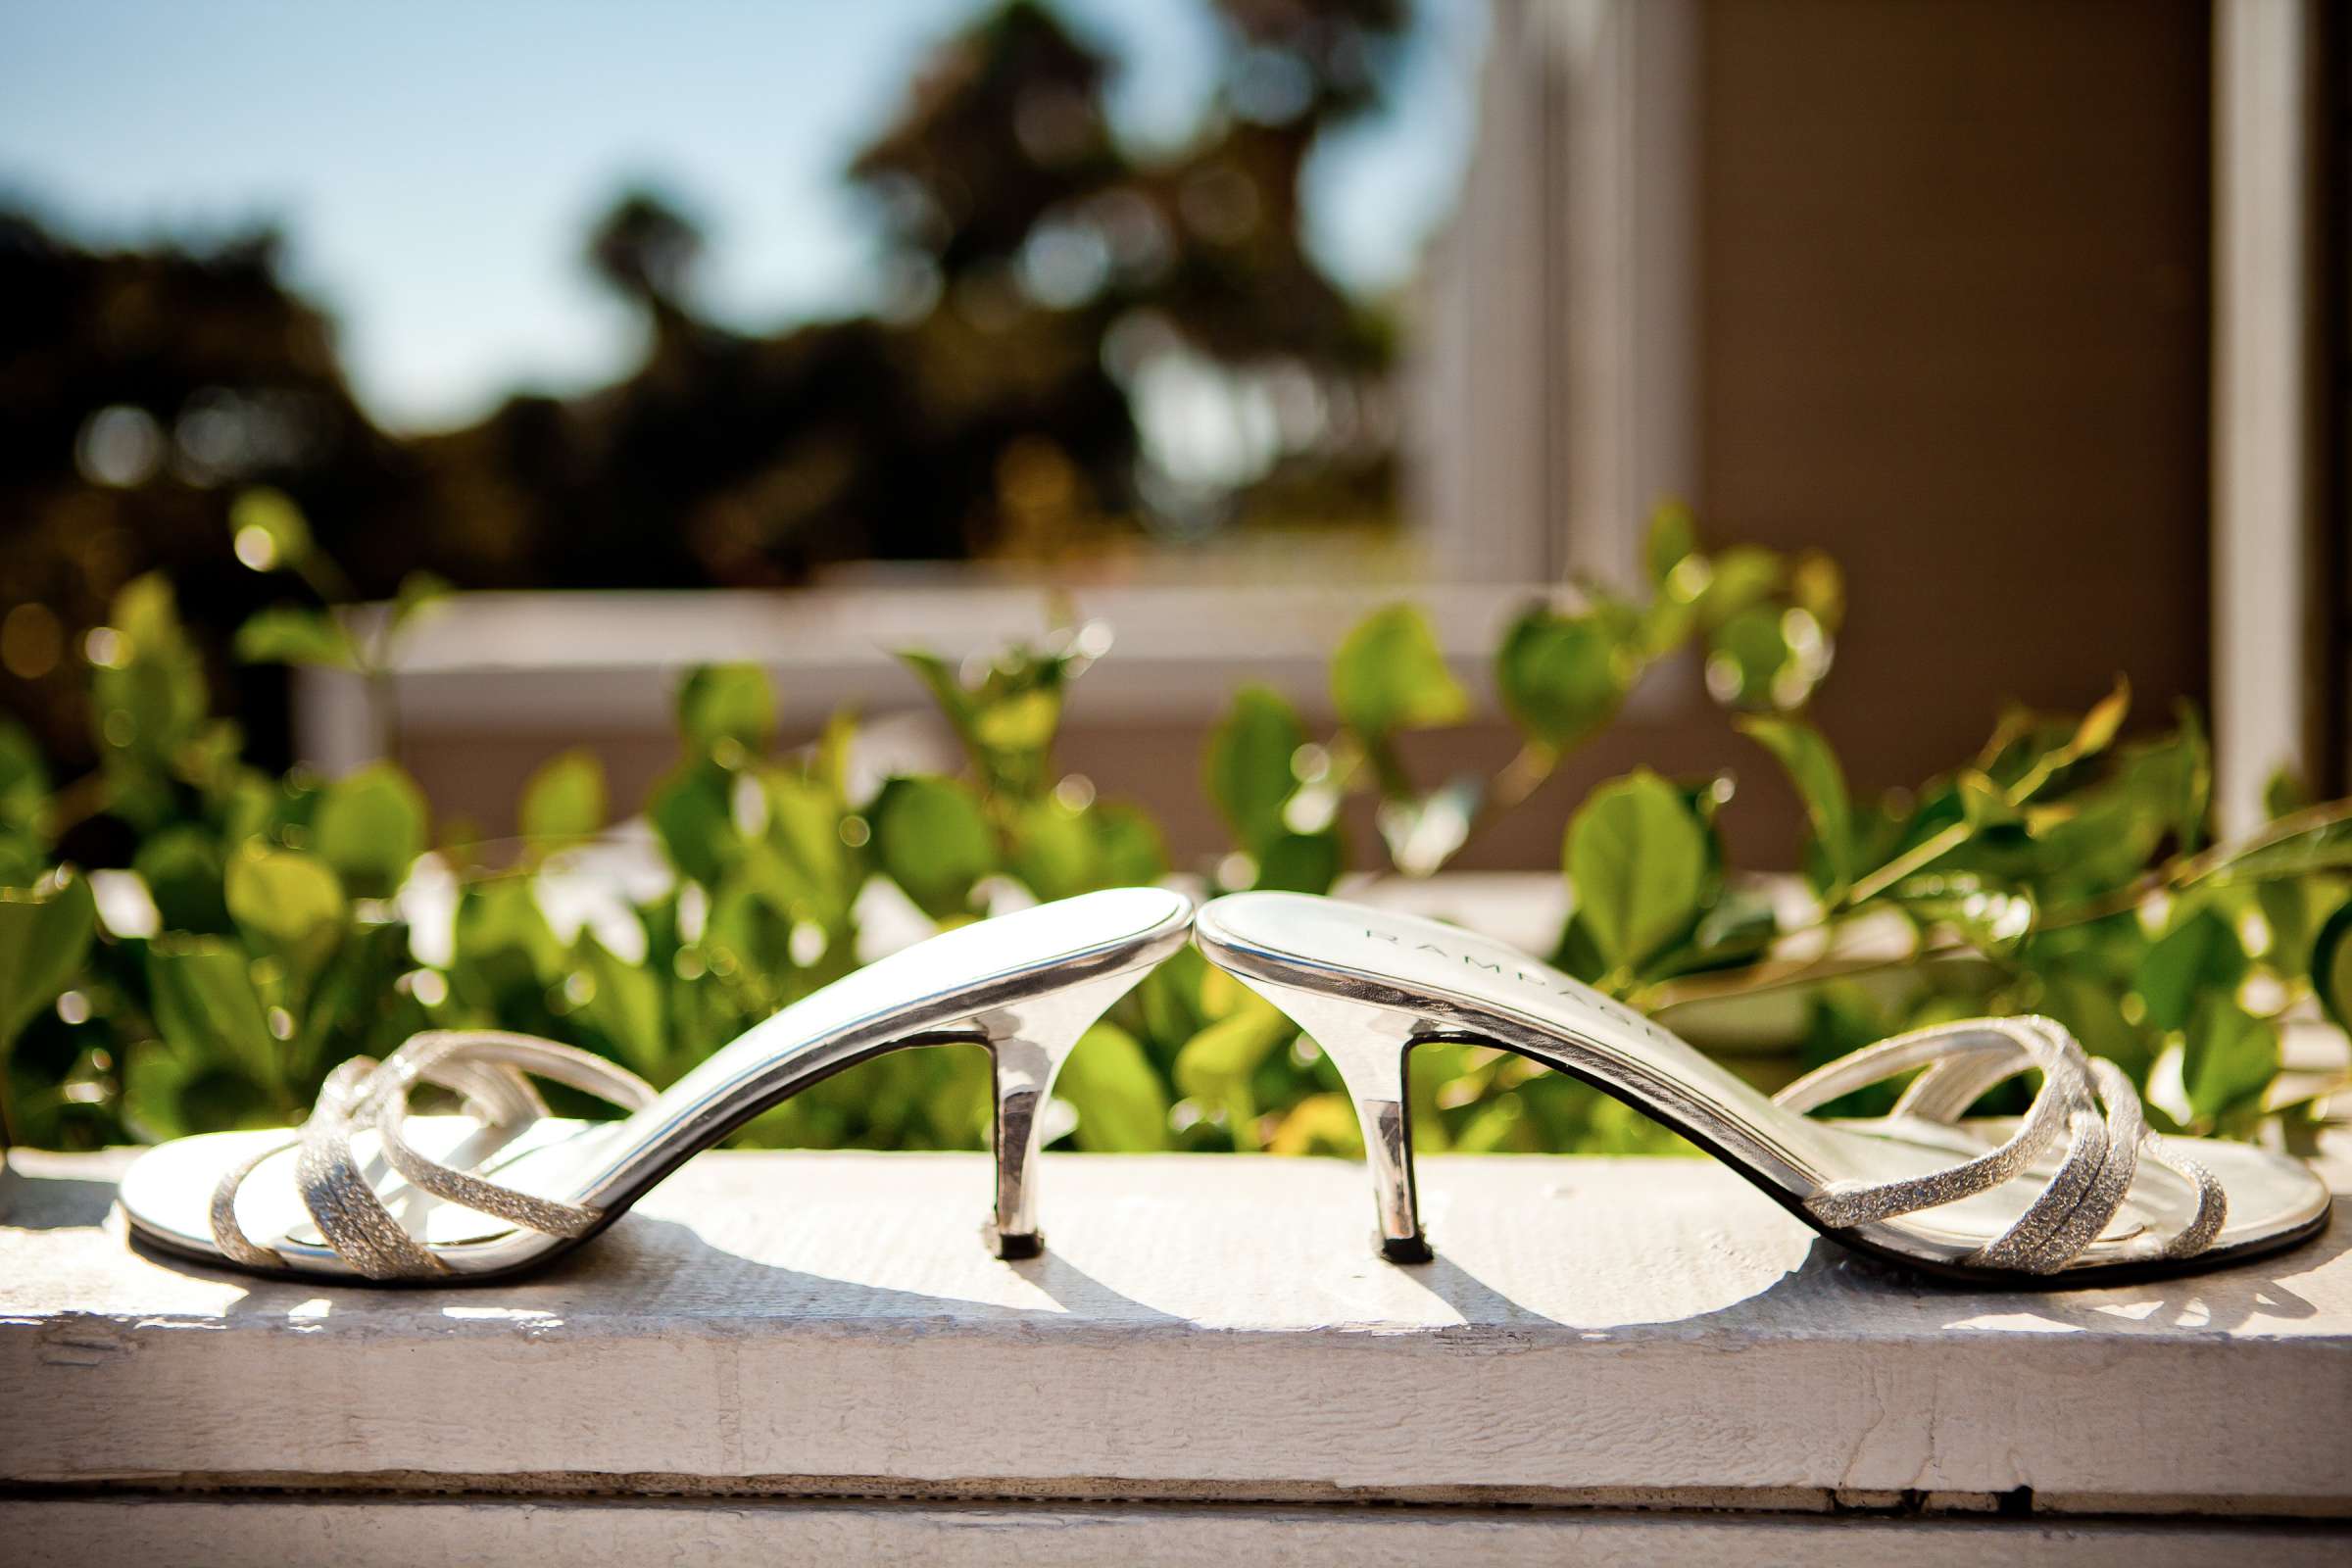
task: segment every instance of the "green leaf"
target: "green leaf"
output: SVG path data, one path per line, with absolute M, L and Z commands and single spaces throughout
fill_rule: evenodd
M 207 722 L 209 694 L 204 667 L 179 621 L 170 582 L 160 573 L 150 572 L 133 579 L 118 592 L 110 608 L 112 639 L 105 662 L 93 665 L 91 681 L 92 712 L 102 762 L 116 788 L 116 810 L 139 826 L 149 826 L 169 810 L 168 782 L 180 750 L 196 739 Z
M 662 983 L 645 967 L 626 963 L 604 947 L 591 930 L 583 928 L 572 956 L 590 983 L 590 996 L 578 1008 L 578 1015 L 612 1042 L 623 1061 L 642 1075 L 659 1081 L 667 1077 L 667 1054 L 663 1024 Z
M 767 841 L 791 886 L 797 911 L 832 930 L 846 925 L 863 874 L 858 855 L 842 839 L 842 804 L 831 788 L 796 774 L 777 772 L 763 780 L 768 804 Z
M 2006 957 L 2014 954 L 2031 933 L 2036 906 L 2029 889 L 2002 886 L 1971 874 L 1913 876 L 1896 885 L 1892 895 L 1906 913 L 1925 930 L 1946 925 L 1978 951 L 1989 956 Z
M 1098 881 L 1098 850 L 1094 825 L 1085 814 L 1071 810 L 1051 797 L 1023 805 L 1014 816 L 1007 869 L 1043 902 L 1070 897 L 1101 885 Z
M 1116 1024 L 1102 1020 L 1086 1031 L 1059 1074 L 1054 1093 L 1076 1108 L 1078 1118 L 1074 1136 L 1079 1149 L 1092 1152 L 1149 1152 L 1170 1148 L 1167 1094 L 1143 1046 Z
M 1709 635 L 1705 681 L 1710 695 L 1724 706 L 1790 710 L 1802 707 L 1827 665 L 1809 665 L 1791 639 L 1791 628 L 1810 619 L 1801 612 L 1785 610 L 1771 603 L 1760 603 L 1739 611 L 1714 627 Z
M 2200 1001 L 2186 1044 L 2182 1075 L 2189 1106 L 2200 1117 L 2210 1121 L 2258 1100 L 2278 1070 L 2278 1034 L 2274 1022 L 2247 1014 L 2229 995 L 2208 995 Z
M 2158 1029 L 2183 1029 L 2206 997 L 2217 993 L 2227 998 L 2245 975 L 2248 960 L 2234 929 L 2211 905 L 2200 905 L 2176 916 L 2173 928 L 2147 951 L 2139 965 L 2134 985 L 2146 1005 L 2148 1017 Z
M 354 898 L 387 899 L 398 891 L 426 843 L 426 803 L 414 781 L 395 763 L 381 761 L 365 766 L 325 787 L 312 820 L 312 845 Z
M 691 672 L 678 693 L 679 724 L 690 741 L 706 753 L 715 753 L 729 744 L 755 756 L 764 751 L 776 728 L 775 699 L 766 673 L 759 665 L 744 663 L 702 665 Z
M 995 840 L 978 800 L 958 782 L 938 776 L 903 776 L 888 781 L 872 808 L 874 845 L 883 869 L 927 914 L 939 919 L 969 914 L 973 884 L 998 868 Z
M 2273 771 L 2266 782 L 2263 795 L 2265 820 L 2274 821 L 2314 806 L 2317 802 L 2309 787 L 2292 767 L 2282 764 Z
M 229 935 L 233 930 L 224 900 L 225 863 L 220 843 L 208 831 L 192 825 L 180 824 L 163 829 L 140 842 L 132 865 L 147 888 L 158 913 L 163 931 Z
M 2023 813 L 1999 785 L 1984 773 L 1972 768 L 1961 772 L 1955 783 L 1963 819 L 1972 829 L 1981 832 L 1990 829 L 2009 826 L 2022 820 Z
M 2352 902 L 2348 902 L 2334 911 L 2322 926 L 2313 946 L 2310 970 L 2314 991 L 2329 1017 L 2340 1027 L 2352 1031 Z
M 964 687 L 955 667 L 937 654 L 925 649 L 907 648 L 895 651 L 895 656 L 920 679 L 957 734 L 968 741 L 972 734 L 973 707 L 971 695 Z
M 285 967 L 292 995 L 299 997 L 342 942 L 349 916 L 343 890 L 334 872 L 324 860 L 302 851 L 271 849 L 252 840 L 231 857 L 224 881 L 227 909 L 251 948 L 260 956 L 276 957 Z
M 530 878 L 508 878 L 470 885 L 461 894 L 454 929 L 453 990 L 466 1004 L 506 1017 L 531 1018 L 542 1004 L 543 991 L 561 975 L 565 955 L 537 903 Z
M 1719 627 L 1735 616 L 1756 606 L 1779 590 L 1786 578 L 1787 564 L 1777 553 L 1754 546 L 1737 546 L 1717 552 L 1707 562 L 1709 569 L 1697 601 L 1698 614 L 1709 628 Z
M 1562 616 L 1539 605 L 1522 613 L 1507 630 L 1496 661 L 1496 684 L 1507 711 L 1529 737 L 1558 751 L 1574 746 L 1606 724 L 1616 714 L 1625 693 L 1624 668 L 1634 662 L 1598 616 Z
M 1144 886 L 1154 883 L 1169 873 L 1169 862 L 1165 842 L 1157 825 L 1141 808 L 1119 802 L 1098 802 L 1091 811 L 1097 832 L 1100 885 L 1106 887 Z
M 1269 686 L 1250 684 L 1238 690 L 1225 716 L 1209 736 L 1204 768 L 1206 790 L 1242 846 L 1254 854 L 1286 832 L 1282 810 L 1298 786 L 1292 760 L 1306 739 L 1304 729 L 1292 706 Z
M 1256 875 L 1250 887 L 1260 891 L 1295 891 L 1320 894 L 1328 892 L 1345 869 L 1346 847 L 1336 826 L 1311 833 L 1282 832 L 1255 853 Z
M 735 774 L 708 758 L 696 758 L 682 764 L 658 785 L 646 811 L 670 862 L 682 876 L 710 888 L 722 878 L 727 864 L 741 853 L 741 839 L 733 823 L 731 794 Z
M 252 980 L 247 955 L 220 938 L 165 936 L 148 945 L 147 967 L 157 1031 L 186 1059 L 196 1063 L 232 1062 L 253 1081 L 284 1096 L 281 1045 L 270 1031 L 265 1005 Z
M 87 879 L 70 867 L 62 867 L 31 889 L 0 888 L 0 1063 L 4 1063 L 17 1036 L 37 1012 L 53 1004 L 79 970 L 96 930 L 96 905 Z
M 49 789 L 48 771 L 38 746 L 29 730 L 13 718 L 0 713 L 0 828 L 44 838 Z
M 1663 590 L 1679 566 L 1697 550 L 1695 518 L 1690 508 L 1682 503 L 1668 502 L 1659 505 L 1652 511 L 1647 527 L 1644 556 L 1649 578 L 1653 588 Z
M 1331 680 L 1335 705 L 1343 720 L 1359 734 L 1376 737 L 1399 730 L 1458 722 L 1469 710 L 1468 695 L 1451 674 L 1427 615 L 1416 606 L 1398 603 L 1374 612 L 1348 633 L 1334 658 Z
M 532 774 L 525 787 L 518 813 L 520 831 L 542 855 L 594 836 L 606 824 L 607 799 L 604 771 L 596 754 L 584 748 L 575 748 L 551 759 Z
M 332 612 L 281 604 L 256 612 L 240 626 L 233 640 L 233 650 L 239 661 L 249 663 L 277 663 L 355 668 L 361 663 L 357 650 L 345 627 Z
M 241 492 L 231 505 L 228 521 L 238 558 L 254 570 L 291 569 L 303 562 L 312 551 L 312 536 L 301 511 L 287 495 L 271 487 L 259 487 Z
M 1598 787 L 1573 816 L 1565 837 L 1563 860 L 1576 889 L 1579 916 L 1610 968 L 1632 971 L 1687 932 L 1701 911 L 1708 853 L 1705 832 L 1670 782 L 1643 768 Z
M 2112 744 L 2130 710 L 2131 690 L 2128 679 L 2120 675 L 2112 691 L 2086 712 L 2062 755 L 2065 761 L 2071 762 L 2103 751 Z
M 1041 753 L 1053 740 L 1058 727 L 1061 710 L 1061 693 L 1056 689 L 1039 687 L 1009 695 L 978 710 L 972 724 L 973 739 L 990 753 L 1015 755 Z
M 391 605 L 388 627 L 395 635 L 408 628 L 421 616 L 436 609 L 455 594 L 455 588 L 448 580 L 429 570 L 413 570 L 402 577 Z
M 1297 1037 L 1297 1027 L 1280 1011 L 1251 993 L 1244 992 L 1232 1009 L 1181 1046 L 1174 1062 L 1174 1076 L 1179 1092 L 1206 1106 L 1224 1109 L 1236 1148 L 1255 1149 L 1255 1104 L 1250 1082 L 1262 1062 L 1275 1050 Z
M 1819 891 L 1833 902 L 1850 885 L 1855 870 L 1853 822 L 1850 799 L 1841 766 L 1826 739 L 1812 724 L 1792 718 L 1750 716 L 1736 721 L 1741 731 L 1773 753 L 1790 778 L 1804 806 L 1813 838 L 1828 872 L 1827 885 Z

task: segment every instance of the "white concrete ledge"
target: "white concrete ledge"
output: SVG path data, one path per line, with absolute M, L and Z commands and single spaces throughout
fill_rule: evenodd
M 727 1498 L 882 1495 L 929 1500 L 932 1529 L 976 1531 L 991 1499 L 1029 1498 L 1077 1530 L 1109 1530 L 1119 1515 L 1051 1509 L 1045 1500 L 1285 1509 L 1337 1500 L 1441 1505 L 1452 1521 L 1529 1507 L 2032 1514 L 2053 1533 L 2067 1515 L 2352 1517 L 2352 1225 L 2274 1260 L 2175 1282 L 2046 1297 L 1934 1287 L 1834 1248 L 1710 1162 L 1506 1158 L 1425 1161 L 1425 1206 L 1441 1261 L 1399 1270 L 1372 1257 L 1361 1171 L 1327 1160 L 1049 1156 L 1046 1257 L 1007 1265 L 978 1246 L 988 1172 L 979 1155 L 730 1154 L 699 1157 L 603 1238 L 538 1280 L 464 1290 L 388 1292 L 264 1282 L 168 1265 L 128 1252 L 111 1209 L 110 1158 L 19 1155 L 0 1195 L 0 1469 L 20 1511 L 99 1507 L 125 1489 L 177 1493 L 110 1530 L 215 1505 L 188 1491 L 336 1493 L 339 1504 L 270 1512 L 319 1543 L 415 1494 L 466 1492 L 504 1517 L 610 1495 L 703 1494 L 697 1529 L 737 1530 Z M 1232 1547 L 1221 1513 L 1183 1514 L 1201 1560 Z M 888 1530 L 904 1515 L 849 1511 L 824 1529 Z M 2333 1522 L 2280 1541 L 2348 1539 Z M 448 1509 L 401 1517 L 457 1530 Z M 1348 1517 L 1420 1519 L 1412 1507 Z

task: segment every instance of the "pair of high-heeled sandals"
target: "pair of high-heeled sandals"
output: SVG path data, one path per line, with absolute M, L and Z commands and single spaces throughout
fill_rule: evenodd
M 2240 1143 L 2169 1139 L 2150 1130 L 2131 1080 L 2044 1017 L 1987 1018 L 1924 1029 L 1854 1052 L 1768 1099 L 1654 1022 L 1526 955 L 1447 925 L 1302 894 L 1241 894 L 1195 906 L 1179 893 L 1145 887 L 1091 894 L 956 929 L 866 967 L 775 1014 L 662 1093 L 602 1057 L 549 1041 L 492 1032 L 422 1033 L 380 1062 L 358 1057 L 334 1072 L 303 1128 L 186 1137 L 146 1152 L 124 1174 L 120 1200 L 137 1241 L 172 1253 L 259 1273 L 400 1283 L 446 1283 L 513 1276 L 590 1239 L 686 1159 L 795 1092 L 858 1061 L 905 1046 L 984 1045 L 994 1060 L 996 1206 L 987 1241 L 1004 1258 L 1036 1255 L 1040 1119 L 1061 1063 L 1094 1020 L 1187 939 L 1309 1032 L 1338 1068 L 1361 1119 L 1383 1253 L 1400 1263 L 1431 1256 L 1418 1215 L 1405 1086 L 1408 1053 L 1423 1042 L 1469 1042 L 1518 1053 L 1612 1094 L 1715 1154 L 1825 1236 L 1860 1250 L 1966 1281 L 2050 1288 L 2219 1266 L 2293 1246 L 2326 1227 L 2329 1191 L 2299 1161 Z M 1872 1120 L 1812 1120 L 1803 1112 L 1855 1088 L 1915 1071 L 1890 1114 Z M 560 1082 L 615 1102 L 628 1115 L 602 1123 L 551 1117 L 530 1078 Z M 2040 1079 L 2023 1117 L 1972 1122 L 1964 1113 L 1989 1087 L 2029 1071 Z M 409 1100 L 420 1084 L 455 1092 L 459 1113 L 412 1116 Z

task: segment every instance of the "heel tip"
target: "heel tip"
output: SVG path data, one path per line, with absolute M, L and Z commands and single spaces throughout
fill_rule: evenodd
M 1046 1250 L 1043 1231 L 1024 1233 L 1002 1233 L 992 1224 L 982 1226 L 982 1240 L 991 1253 L 1002 1260 L 1012 1261 L 1032 1259 L 1042 1255 Z
M 1400 1264 L 1419 1264 L 1434 1261 L 1434 1251 L 1423 1235 L 1417 1234 L 1413 1237 L 1400 1239 L 1375 1235 L 1376 1246 L 1380 1255 L 1389 1261 Z

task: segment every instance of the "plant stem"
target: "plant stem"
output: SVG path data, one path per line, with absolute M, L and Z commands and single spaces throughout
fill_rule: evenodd
M 1966 820 L 1953 823 L 1853 884 L 1840 901 L 1841 906 L 1849 907 L 1864 903 L 1965 843 L 1974 829 Z
M 1451 862 L 1481 834 L 1525 801 L 1556 772 L 1561 754 L 1554 748 L 1531 740 L 1497 772 L 1464 829 L 1462 838 L 1446 859 Z
M 2048 913 L 2035 921 L 2034 930 L 2062 929 L 2131 911 L 2151 897 L 2170 888 L 2184 888 L 2226 869 L 2231 862 L 2306 834 L 2352 820 L 2352 797 L 2312 807 L 2279 818 L 2245 838 L 2215 846 L 2195 856 L 2178 856 L 2125 886 Z
M 91 769 L 57 793 L 50 801 L 51 814 L 45 826 L 52 839 L 60 837 L 69 829 L 107 809 L 112 804 L 113 794 L 111 782 L 101 769 Z
M 1776 964 L 1768 960 L 1740 969 L 1665 982 L 1654 988 L 1646 1001 L 1650 1011 L 1696 1002 L 1751 997 L 1826 981 L 1916 965 L 1942 958 L 1984 955 L 1966 943 L 1949 943 L 1882 957 L 1838 959 L 1826 955 L 1815 958 Z

